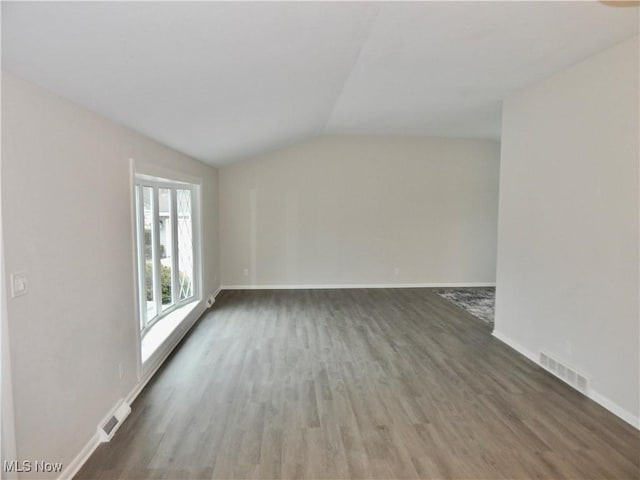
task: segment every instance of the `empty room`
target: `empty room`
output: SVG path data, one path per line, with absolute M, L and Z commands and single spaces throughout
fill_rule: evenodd
M 1 153 L 1 445 L 2 479 L 640 479 L 640 2 L 595 0 L 531 2 L 162 2 L 2 2 Z

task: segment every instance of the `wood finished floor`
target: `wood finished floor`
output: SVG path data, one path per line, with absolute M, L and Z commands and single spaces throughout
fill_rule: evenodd
M 418 478 L 553 479 L 640 478 L 640 435 L 636 430 L 568 387 L 491 336 L 490 327 L 427 289 L 365 290 L 222 291 L 213 309 L 202 319 L 134 403 L 132 413 L 110 443 L 100 446 L 75 478 L 86 479 L 161 478 L 173 479 L 214 478 Z

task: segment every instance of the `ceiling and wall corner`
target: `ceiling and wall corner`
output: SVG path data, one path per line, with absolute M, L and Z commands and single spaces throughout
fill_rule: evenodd
M 429 136 L 499 139 L 502 100 L 521 89 L 638 33 L 638 8 L 612 8 L 599 2 L 345 2 L 323 3 L 134 2 L 2 3 L 2 68 L 182 152 L 215 166 L 279 148 L 323 134 Z

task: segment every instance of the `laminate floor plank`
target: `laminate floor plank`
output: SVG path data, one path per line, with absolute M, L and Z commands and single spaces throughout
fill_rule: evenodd
M 131 415 L 109 443 L 99 446 L 75 477 L 79 479 L 312 479 L 453 479 L 557 479 L 640 478 L 640 433 L 491 336 L 490 327 L 428 289 L 350 289 L 340 290 L 224 291 L 134 402 Z

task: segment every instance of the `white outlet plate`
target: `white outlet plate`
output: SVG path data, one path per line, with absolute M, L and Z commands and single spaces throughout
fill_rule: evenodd
M 11 274 L 10 278 L 11 282 L 11 293 L 12 299 L 28 293 L 26 273 L 24 272 L 16 272 Z

